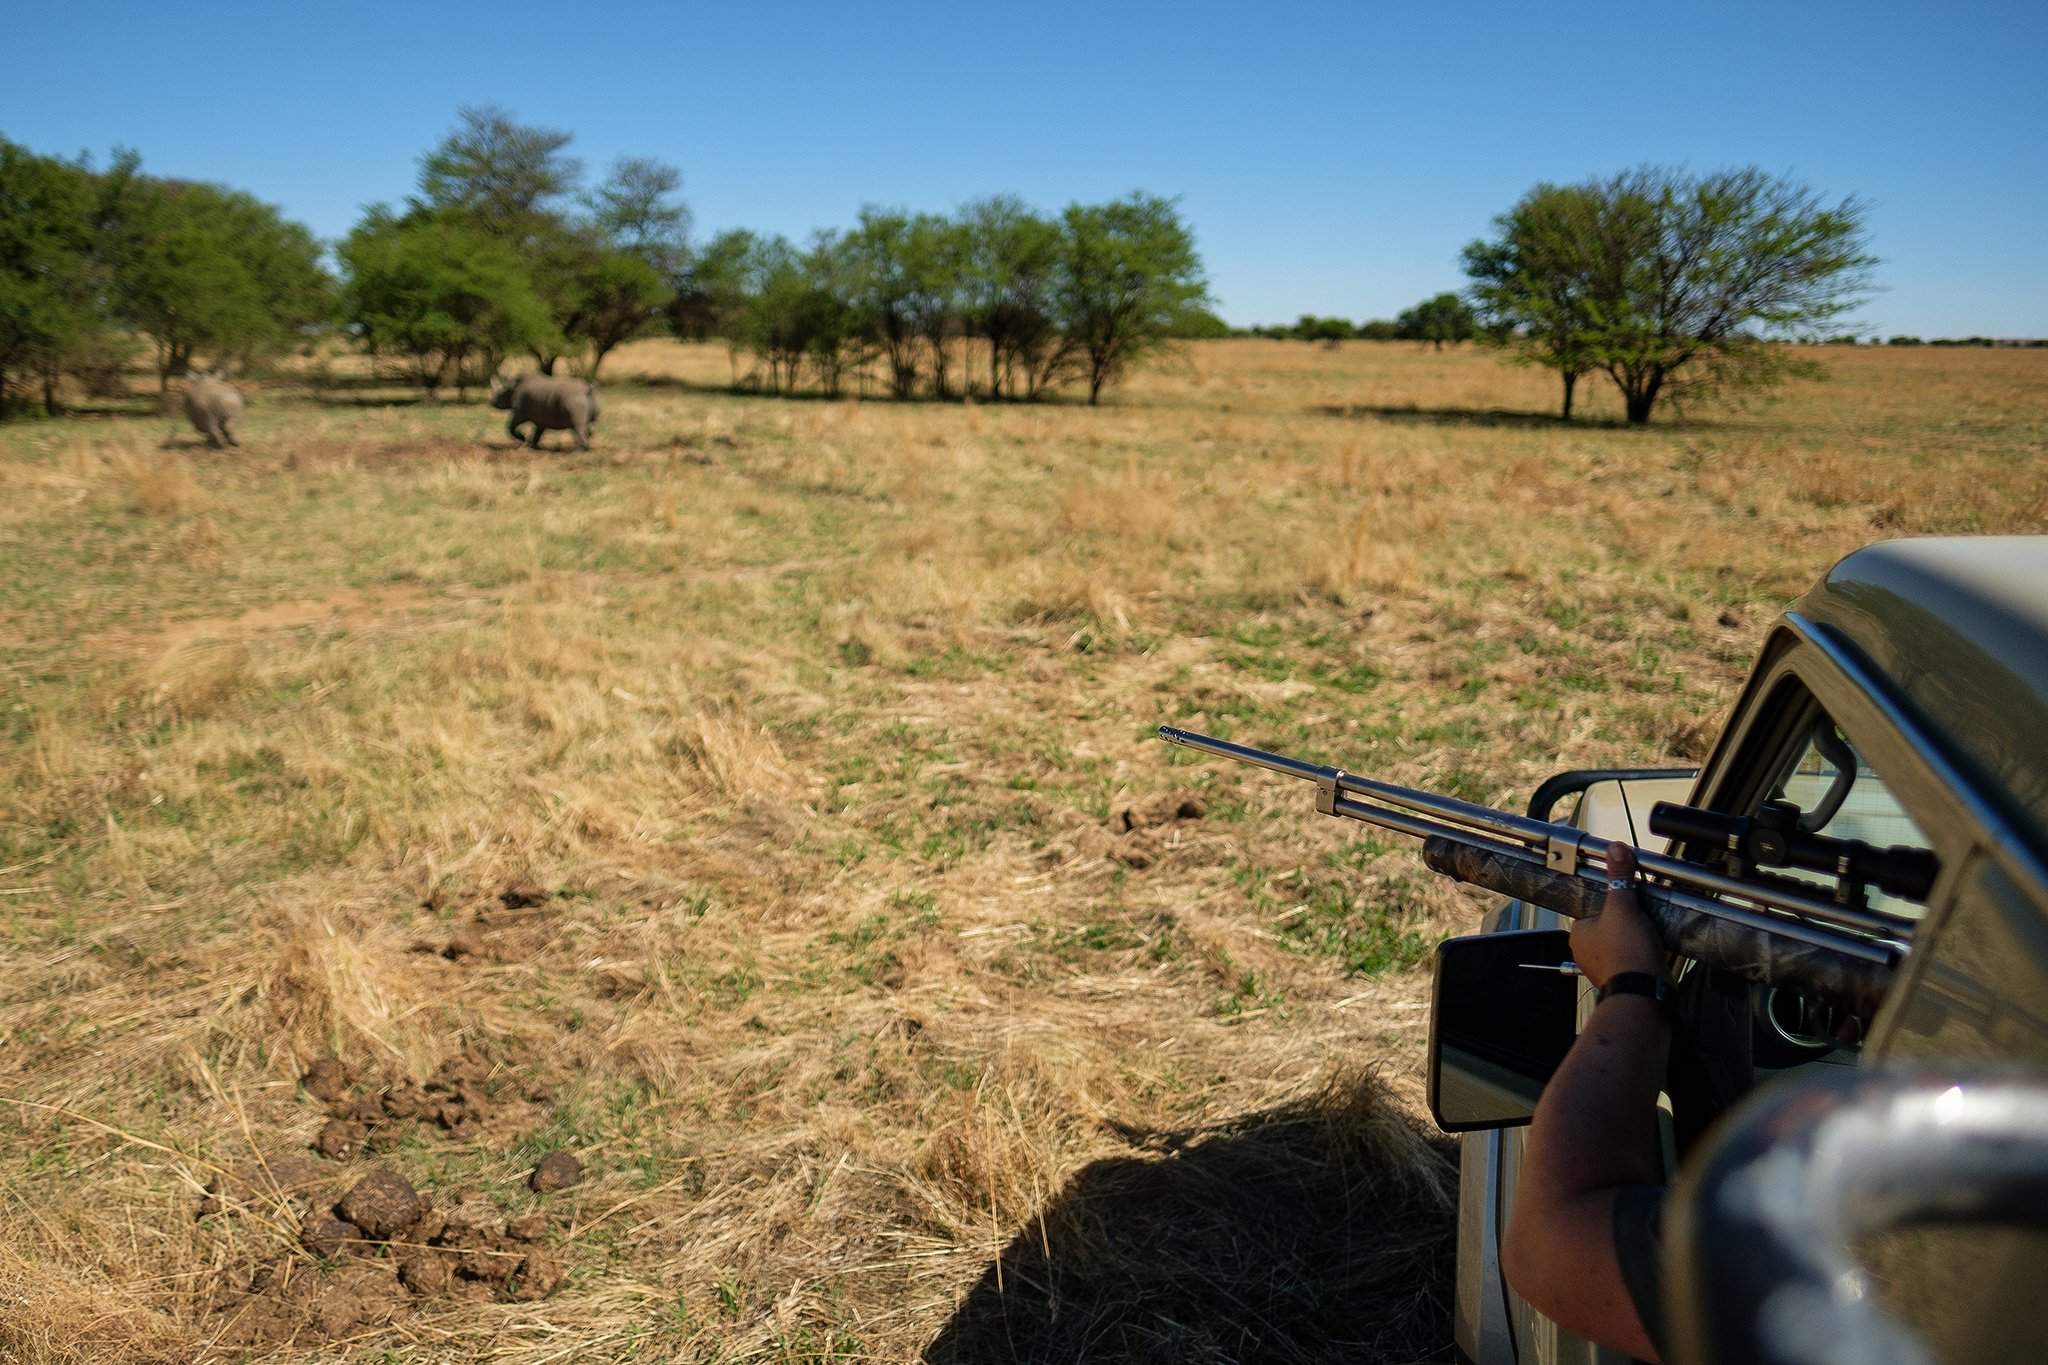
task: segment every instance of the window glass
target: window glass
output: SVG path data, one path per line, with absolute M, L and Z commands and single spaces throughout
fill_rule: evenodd
M 1901 806 L 1878 772 L 1831 720 L 1821 715 L 1771 795 L 1794 803 L 1803 813 L 1800 824 L 1805 831 L 1839 839 L 1853 839 L 1882 848 L 1897 845 L 1926 849 L 1932 844 Z M 1872 886 L 1867 893 L 1872 908 L 1916 918 L 1924 913 L 1925 906 L 1884 893 Z M 1836 879 L 1822 873 L 1795 868 L 1773 868 L 1773 872 L 1833 888 Z

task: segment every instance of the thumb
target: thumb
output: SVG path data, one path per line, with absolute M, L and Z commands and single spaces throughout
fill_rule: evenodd
M 1609 841 L 1605 853 L 1605 862 L 1608 878 L 1607 909 L 1618 903 L 1634 905 L 1637 867 L 1636 852 L 1633 846 L 1617 839 Z

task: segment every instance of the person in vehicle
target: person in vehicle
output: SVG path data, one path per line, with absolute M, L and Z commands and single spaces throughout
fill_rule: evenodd
M 1576 921 L 1569 932 L 1574 961 L 1601 999 L 1543 1093 L 1531 1123 L 1501 1258 L 1509 1285 L 1538 1311 L 1580 1336 L 1648 1362 L 1659 1361 L 1662 1326 L 1658 1272 L 1658 1232 L 1664 1193 L 1657 1110 L 1671 1036 L 1666 957 L 1651 921 L 1636 902 L 1634 849 L 1615 841 L 1608 849 L 1609 890 L 1600 913 Z

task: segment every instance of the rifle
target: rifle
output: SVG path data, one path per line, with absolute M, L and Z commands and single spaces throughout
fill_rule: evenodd
M 1847 882 L 1834 901 L 1810 894 L 1807 884 L 1773 876 L 1741 875 L 1639 849 L 1637 898 L 1671 952 L 1756 982 L 1788 987 L 1869 1019 L 1881 1001 L 1910 936 L 1912 919 L 1869 907 Z M 1572 826 L 1533 819 L 1464 800 L 1389 783 L 1170 726 L 1159 727 L 1162 740 L 1316 783 L 1318 812 L 1423 838 L 1422 861 L 1435 872 L 1578 919 L 1599 912 L 1607 893 L 1607 878 L 1585 875 L 1593 865 L 1605 871 L 1609 841 Z M 1687 835 L 1713 814 L 1660 803 L 1651 820 L 1654 832 Z

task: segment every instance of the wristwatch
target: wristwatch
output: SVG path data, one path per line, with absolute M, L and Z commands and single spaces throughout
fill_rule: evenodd
M 1596 999 L 1601 1002 L 1615 995 L 1638 995 L 1651 999 L 1664 1014 L 1669 1023 L 1676 1024 L 1675 993 L 1672 983 L 1660 975 L 1638 971 L 1616 973 L 1598 991 Z

